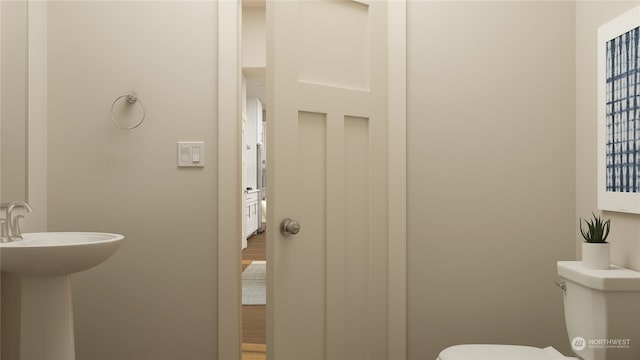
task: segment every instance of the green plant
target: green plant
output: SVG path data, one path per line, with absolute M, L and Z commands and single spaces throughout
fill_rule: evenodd
M 580 230 L 584 239 L 588 243 L 605 243 L 610 231 L 610 218 L 605 221 L 598 216 L 593 213 L 593 220 L 586 220 L 580 219 Z M 583 220 L 588 227 L 588 231 L 585 231 L 582 226 L 582 222 Z

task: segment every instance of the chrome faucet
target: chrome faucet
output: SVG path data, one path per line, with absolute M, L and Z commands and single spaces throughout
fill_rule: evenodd
M 10 242 L 18 239 L 22 239 L 21 231 L 20 229 L 19 220 L 25 216 L 19 215 L 13 217 L 13 212 L 15 208 L 21 207 L 29 212 L 33 212 L 32 207 L 28 203 L 21 201 L 15 201 L 10 203 L 7 209 L 6 214 L 6 220 L 5 218 L 2 225 L 3 227 L 3 233 L 0 239 L 4 242 Z

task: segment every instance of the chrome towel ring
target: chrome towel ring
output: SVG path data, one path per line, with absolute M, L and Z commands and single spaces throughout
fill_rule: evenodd
M 118 127 L 125 130 L 131 130 L 139 127 L 143 123 L 146 116 L 146 110 L 142 101 L 138 97 L 134 90 L 127 93 L 116 98 L 113 102 L 111 106 L 111 118 L 113 123 Z M 132 126 L 128 127 L 123 125 L 119 123 L 114 114 L 114 108 L 117 102 L 122 98 L 126 99 L 127 103 L 132 104 L 138 103 L 141 105 L 143 113 L 141 118 L 139 122 Z

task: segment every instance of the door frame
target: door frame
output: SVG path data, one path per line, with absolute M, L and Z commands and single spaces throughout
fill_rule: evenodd
M 219 0 L 218 5 L 218 180 L 217 232 L 218 238 L 217 295 L 217 339 L 218 359 L 241 359 L 242 330 L 241 301 L 241 247 L 242 225 L 241 112 L 242 67 L 241 62 L 242 0 Z M 388 316 L 389 332 L 388 359 L 407 359 L 407 323 L 406 190 L 406 87 L 406 0 L 388 0 L 389 50 L 387 54 L 388 66 L 388 116 L 394 125 L 388 127 L 389 155 L 389 274 L 389 311 Z
M 218 359 L 241 359 L 242 330 L 241 301 L 241 274 L 242 200 L 242 159 L 241 146 L 242 142 L 241 105 L 242 76 L 241 59 L 241 28 L 242 4 L 241 0 L 218 0 L 218 9 L 218 139 L 217 159 L 218 163 L 217 196 L 217 235 L 218 240 L 217 293 L 217 341 Z

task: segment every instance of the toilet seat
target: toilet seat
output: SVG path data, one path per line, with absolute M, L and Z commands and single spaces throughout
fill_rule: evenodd
M 548 347 L 543 349 L 535 347 L 510 345 L 496 345 L 475 344 L 471 345 L 458 345 L 449 347 L 443 350 L 439 356 L 439 360 L 552 360 L 563 359 L 561 360 L 576 359 L 574 358 L 566 357 L 552 347 Z

